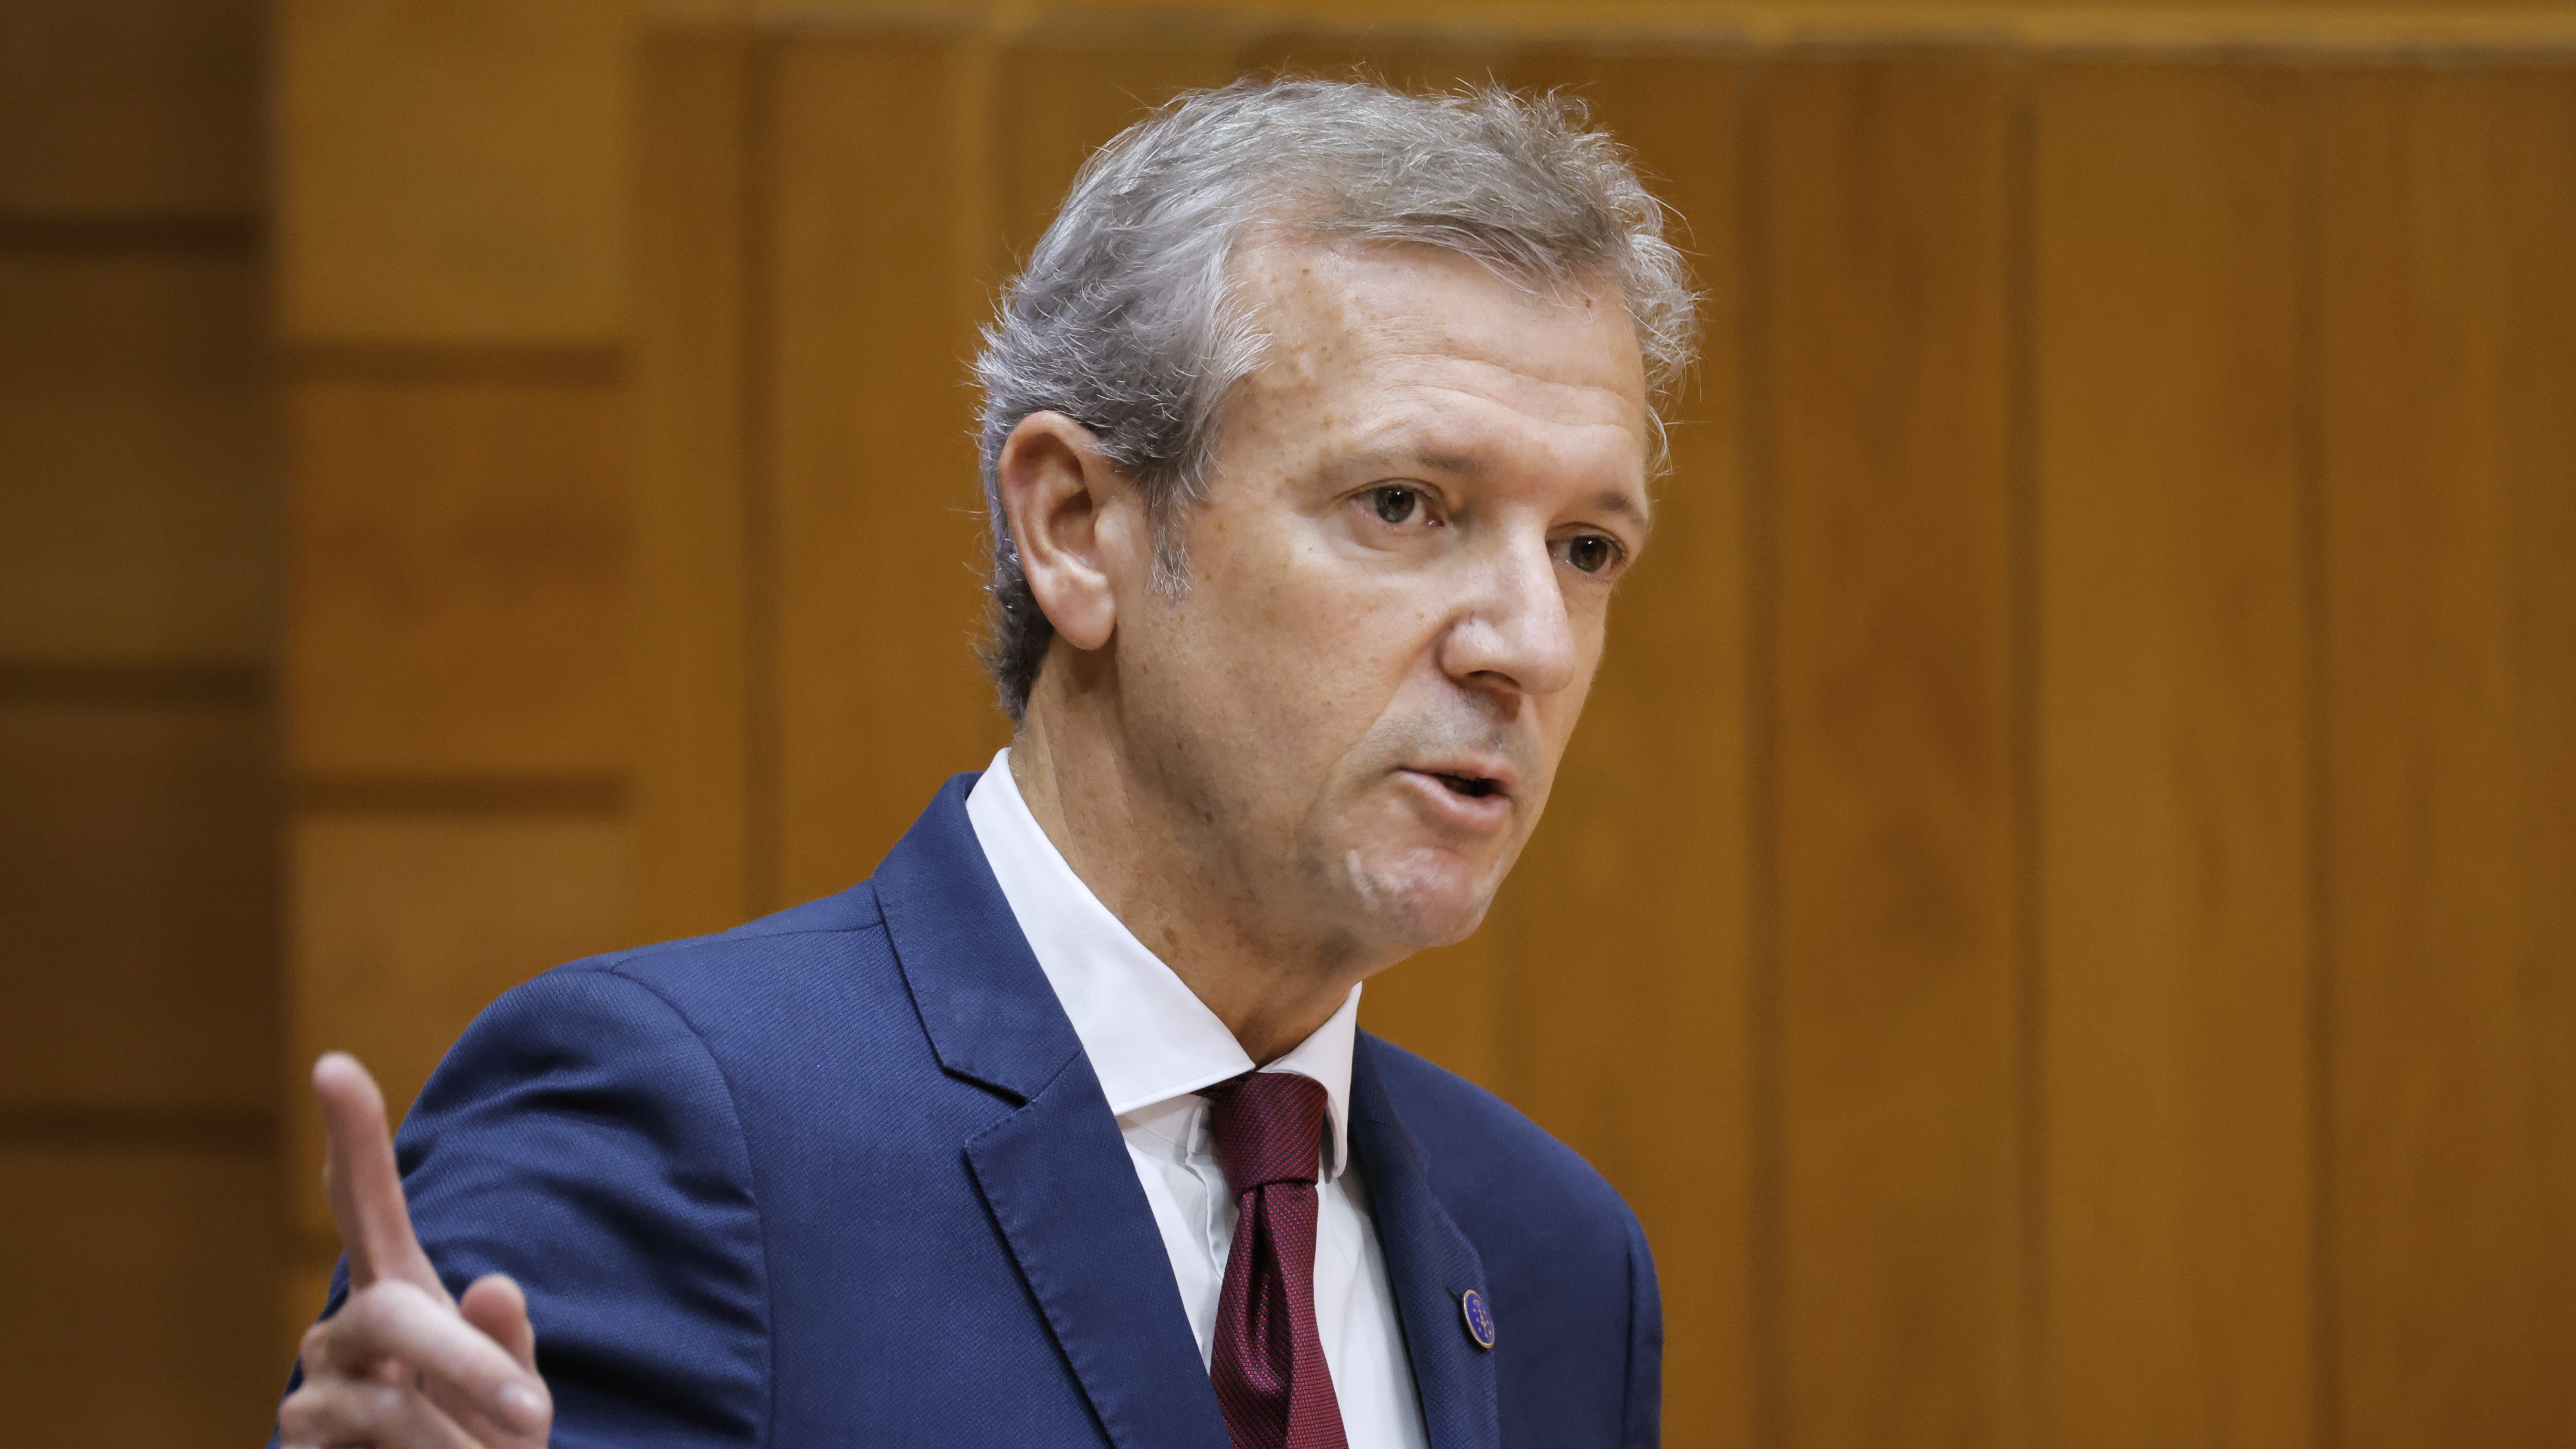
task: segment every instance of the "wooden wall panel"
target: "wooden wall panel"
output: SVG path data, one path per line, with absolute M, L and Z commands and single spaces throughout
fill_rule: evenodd
M 2091 1446 L 2292 1446 L 2315 1442 L 2312 1302 L 2310 754 L 2302 459 L 2301 158 L 2297 79 L 2274 66 L 2107 61 L 2049 66 L 2036 81 L 2033 203 L 2036 531 L 2045 1067 L 2048 1396 L 2056 1441 Z
M 1778 1442 L 1795 1446 L 2017 1444 L 2021 1257 L 2008 351 L 2008 93 L 2003 67 L 1986 58 L 1931 55 L 1785 62 L 1772 69 L 1760 143 L 1764 325 L 1769 483 L 1777 582 L 1777 1060 L 1780 1365 Z
M 1524 55 L 1530 39 L 1492 30 L 1450 30 L 1404 27 L 1364 30 L 1307 27 L 1291 24 L 1255 37 L 1242 54 L 1243 70 L 1340 79 L 1363 76 L 1405 89 L 1454 89 L 1462 86 L 1487 84 Z
M 286 0 L 276 12 L 277 209 L 281 329 L 290 339 L 465 343 L 591 343 L 617 340 L 626 321 L 623 229 L 634 0 L 408 0 L 359 6 L 340 0 Z
M 349 1050 L 370 1066 L 398 1118 L 457 1035 L 491 999 L 546 968 L 633 943 L 631 833 L 613 816 L 465 813 L 324 814 L 307 811 L 291 829 L 289 1060 L 300 1099 L 306 1067 L 325 1050 Z M 289 1171 L 295 1227 L 328 1238 L 332 1226 L 319 1187 L 319 1126 L 311 1111 L 293 1112 Z
M 279 572 L 274 404 L 263 339 L 260 106 L 261 7 L 250 0 L 11 0 L 0 4 L 0 932 L 0 1413 L 8 1440 L 64 1447 L 250 1442 L 263 1433 L 283 1365 L 260 1333 L 274 1260 L 275 808 L 271 665 Z
M 500 378 L 337 377 L 302 380 L 289 393 L 294 569 L 288 698 L 292 760 L 307 775 L 599 776 L 623 770 L 627 756 L 623 666 L 627 516 L 621 395 L 609 381 Z
M 0 1110 L 124 1114 L 167 1112 L 184 1119 L 264 1120 L 272 1099 L 277 1044 L 273 957 L 276 872 L 269 730 L 261 699 L 206 698 L 0 701 L 0 916 L 10 930 L 0 975 L 10 1008 L 0 1015 Z
M 471 1017 L 507 986 L 559 962 L 632 940 L 637 891 L 625 806 L 639 701 L 628 665 L 635 509 L 625 359 L 632 1 L 351 5 L 296 0 L 276 9 L 277 325 L 286 343 L 291 592 L 283 702 L 295 811 L 290 825 L 286 1195 L 294 1251 L 266 1301 L 285 1306 L 285 1332 L 309 1320 L 334 1244 L 313 1180 L 319 1162 L 305 1069 L 325 1046 L 357 1050 L 400 1109 Z
M 0 657 L 88 663 L 264 662 L 272 648 L 279 568 L 274 408 L 259 346 L 259 263 L 246 248 L 114 252 L 64 247 L 0 253 L 0 480 Z
M 157 224 L 177 219 L 244 218 L 256 208 L 261 182 L 258 89 L 261 76 L 261 6 L 257 0 L 14 0 L 0 8 L 0 56 L 6 56 L 7 83 L 0 86 L 0 213 L 129 218 Z
M 641 933 L 657 939 L 720 931 L 752 915 L 749 619 L 750 335 L 750 111 L 756 91 L 752 40 L 738 32 L 711 28 L 656 30 L 640 48 L 643 94 L 634 246 L 637 275 L 632 411 L 634 447 L 632 637 L 635 772 L 633 793 Z
M 969 243 L 939 217 L 885 205 L 886 196 L 927 196 L 984 178 L 957 125 L 955 98 L 963 57 L 954 38 L 883 38 L 805 41 L 781 55 L 776 71 L 775 283 L 775 551 L 779 873 L 768 909 L 836 891 L 865 878 L 949 774 L 982 768 L 1009 733 L 972 652 L 981 628 L 979 508 L 969 367 L 980 300 Z
M 2576 67 L 2359 69 L 2327 80 L 2322 111 L 2322 322 L 2330 931 L 2333 944 L 2333 1311 L 2338 1429 L 2352 1449 L 2432 1442 L 2533 1445 L 2563 1442 L 2576 1406 L 2576 970 L 2576 538 L 2576 266 Z
M 1096 25 L 1037 30 L 1008 47 L 996 59 L 994 177 L 1000 245 L 991 262 L 1003 276 L 1016 271 L 1066 197 L 1078 168 L 1102 143 L 1180 90 L 1221 86 L 1239 74 L 1238 39 L 1228 29 L 1205 25 L 1175 27 L 1160 19 L 1149 28 L 1121 28 L 1104 35 Z
M 43 1331 L 11 1336 L 0 1358 L 0 1399 L 6 1399 L 13 1442 L 58 1446 L 258 1444 L 267 1432 L 285 1369 L 264 1333 L 242 1331 L 268 1297 L 275 1178 L 263 1155 L 89 1147 L 0 1153 L 0 1305 L 42 1307 Z

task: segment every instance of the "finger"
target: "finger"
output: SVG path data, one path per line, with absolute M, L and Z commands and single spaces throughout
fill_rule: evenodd
M 329 1362 L 327 1351 L 328 1331 L 327 1321 L 312 1324 L 305 1332 L 299 1343 L 297 1364 L 308 1378 L 327 1369 Z
M 320 1057 L 313 1071 L 313 1083 L 326 1134 L 326 1179 L 333 1215 L 348 1257 L 352 1292 L 387 1278 L 408 1282 L 444 1299 L 445 1292 L 412 1230 L 387 1124 L 382 1095 L 372 1077 L 353 1057 L 335 1052 Z
M 341 1373 L 356 1375 L 387 1359 L 406 1365 L 423 1380 L 431 1393 L 450 1398 L 514 1433 L 529 1434 L 542 1430 L 550 1418 L 550 1399 L 539 1376 L 446 1303 L 406 1283 L 385 1280 L 355 1295 L 330 1324 L 326 1354 Z
M 528 1315 L 525 1294 L 511 1277 L 503 1274 L 489 1274 L 468 1286 L 458 1306 L 466 1320 L 502 1346 L 521 1366 L 533 1372 L 536 1366 L 534 1329 Z
M 409 1384 L 340 1380 L 303 1387 L 280 1404 L 278 1423 L 282 1449 L 312 1446 L 316 1449 L 361 1445 L 392 1449 L 478 1449 L 470 1435 Z
M 459 1299 L 459 1311 L 465 1320 L 494 1340 L 534 1377 L 536 1373 L 535 1336 L 524 1294 L 513 1279 L 504 1274 L 489 1274 L 469 1285 Z M 449 1395 L 433 1393 L 433 1399 L 470 1430 L 479 1430 L 491 1424 L 478 1404 L 457 1401 Z M 497 1425 L 505 1433 L 509 1425 Z
M 395 1384 L 410 1382 L 414 1376 L 411 1369 L 397 1360 L 386 1358 L 369 1361 L 342 1342 L 345 1335 L 355 1330 L 337 1313 L 307 1329 L 298 1347 L 298 1365 L 306 1382 L 355 1379 Z

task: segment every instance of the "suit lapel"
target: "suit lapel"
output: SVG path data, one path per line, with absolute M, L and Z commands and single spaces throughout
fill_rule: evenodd
M 1421 1151 L 1395 1111 L 1376 1069 L 1373 1037 L 1360 1036 L 1354 1060 L 1351 1131 L 1355 1156 L 1365 1175 L 1372 1216 L 1385 1258 L 1432 1449 L 1494 1449 L 1501 1441 L 1493 1355 L 1471 1342 L 1462 1317 L 1460 1296 L 1471 1288 L 1491 1296 L 1478 1253 L 1447 1213 L 1431 1189 Z
M 1079 1040 L 1028 946 L 974 835 L 963 803 L 977 776 L 960 774 L 947 783 L 870 879 L 886 928 L 932 1048 L 946 1071 L 997 1090 L 1015 1102 L 1027 1102 L 1081 1051 Z
M 963 1151 L 988 1210 L 1101 1424 L 1119 1449 L 1202 1449 L 1227 1443 L 1227 1434 L 1149 1207 L 1091 1065 L 990 872 L 963 808 L 973 775 L 952 779 L 874 876 L 890 939 L 934 1051 L 945 1070 L 1001 1093 L 1017 1109 L 966 1141 Z
M 1102 1424 L 1121 1448 L 1224 1445 L 1227 1432 L 1137 1178 L 1088 1062 L 1079 1059 L 1027 1105 L 967 1144 L 967 1155 L 985 1200 Z

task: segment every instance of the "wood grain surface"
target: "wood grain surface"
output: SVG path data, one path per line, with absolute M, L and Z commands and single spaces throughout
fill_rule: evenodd
M 2270 66 L 2068 62 L 2038 73 L 2033 88 L 2032 267 L 2039 832 L 2045 1139 L 2046 1405 L 2058 1439 L 2088 1445 L 2270 1445 L 2314 1442 L 2314 1107 L 2311 592 L 2303 394 L 2303 86 Z
M 2558 1444 L 2576 1401 L 2576 585 L 2576 31 L 2562 5 L 2215 7 L 1514 7 L 1428 0 L 1001 9 L 685 0 L 648 26 L 635 3 L 17 3 L 0 21 L 0 889 L 16 1015 L 0 1030 L 1 1398 L 115 1391 L 104 1419 L 16 1418 L 49 1444 L 245 1442 L 328 1267 L 299 1080 L 318 1045 L 359 1045 L 406 1097 L 476 1008 L 530 971 L 627 941 L 711 929 L 862 877 L 940 777 L 982 765 L 1005 732 L 972 656 L 982 562 L 966 368 L 978 323 L 1091 147 L 1171 92 L 1269 68 L 1573 89 L 1631 148 L 1683 231 L 1705 296 L 1706 359 L 1676 407 L 1675 468 L 1546 823 L 1485 929 L 1370 986 L 1367 1024 L 1493 1087 L 1601 1166 L 1657 1247 L 1668 1319 L 1668 1442 L 1677 1446 Z M 155 1305 L 141 1377 L 59 1346 L 134 1305 Z
M 2553 1442 L 2576 1406 L 2576 977 L 2576 587 L 2565 562 L 2576 555 L 2576 268 L 2576 67 L 2392 68 L 2328 77 L 2322 98 L 2321 255 L 2327 919 L 2331 940 L 2331 1301 L 2336 1423 L 2346 1445 Z

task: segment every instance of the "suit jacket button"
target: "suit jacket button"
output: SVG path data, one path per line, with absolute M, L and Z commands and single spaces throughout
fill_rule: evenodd
M 1485 1299 L 1477 1290 L 1468 1289 L 1459 1296 L 1462 1316 L 1467 1334 L 1480 1350 L 1490 1351 L 1495 1345 L 1495 1330 L 1494 1323 Z

